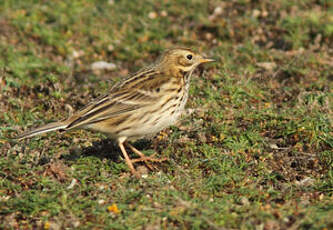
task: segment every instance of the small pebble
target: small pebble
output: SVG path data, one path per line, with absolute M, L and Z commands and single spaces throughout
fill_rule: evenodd
M 91 69 L 94 70 L 112 70 L 116 69 L 116 65 L 114 63 L 110 63 L 103 61 L 98 61 L 91 64 Z

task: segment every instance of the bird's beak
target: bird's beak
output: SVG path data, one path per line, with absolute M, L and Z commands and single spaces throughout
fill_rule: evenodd
M 200 63 L 214 62 L 216 60 L 212 59 L 202 58 L 200 59 Z

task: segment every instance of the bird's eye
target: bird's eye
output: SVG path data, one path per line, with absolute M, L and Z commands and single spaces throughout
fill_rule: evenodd
M 189 60 L 192 60 L 193 56 L 190 54 L 189 54 L 185 57 Z

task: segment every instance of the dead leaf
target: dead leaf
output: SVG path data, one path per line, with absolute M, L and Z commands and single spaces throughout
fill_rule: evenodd
M 52 162 L 46 166 L 46 168 L 43 173 L 43 176 L 48 176 L 52 177 L 61 182 L 64 182 L 68 177 L 66 174 L 66 169 L 67 167 L 60 162 Z

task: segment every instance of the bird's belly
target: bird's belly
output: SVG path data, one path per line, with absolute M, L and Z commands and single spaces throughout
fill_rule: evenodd
M 183 112 L 186 101 L 187 98 L 183 97 L 178 100 L 171 102 L 165 106 L 157 112 L 153 112 L 154 110 L 141 118 L 132 128 L 131 130 L 125 130 L 119 133 L 119 136 L 125 136 L 131 139 L 135 139 L 143 137 L 149 137 L 153 136 L 162 130 L 174 124 L 178 119 Z
M 132 140 L 139 139 L 145 137 L 149 137 L 153 136 L 162 130 L 174 124 L 178 119 L 182 113 L 184 109 L 187 99 L 187 93 L 182 92 L 174 98 L 178 98 L 174 100 L 169 100 L 169 103 L 162 103 L 166 101 L 165 97 L 159 101 L 161 102 L 155 104 L 147 109 L 147 107 L 143 107 L 128 115 L 124 115 L 127 119 L 116 118 L 112 121 L 107 120 L 102 122 L 99 122 L 85 126 L 86 129 L 103 132 L 106 133 L 115 139 L 126 137 L 126 139 Z M 116 121 L 123 121 L 120 123 Z
M 170 112 L 168 112 L 162 115 L 158 118 L 149 122 L 146 127 L 147 127 L 144 131 L 145 134 L 148 135 L 153 135 L 170 126 L 174 124 L 178 119 L 181 114 L 181 111 L 177 111 L 172 113 Z
M 162 130 L 174 124 L 180 116 L 181 112 L 179 111 L 180 112 L 175 112 L 171 114 L 171 112 L 167 112 L 158 116 L 159 115 L 154 116 L 153 114 L 149 120 L 145 122 L 139 123 L 132 128 L 132 130 L 128 130 L 123 132 L 119 132 L 120 136 L 125 136 L 129 138 L 127 139 L 136 139 L 144 137 L 151 137 L 153 136 Z

